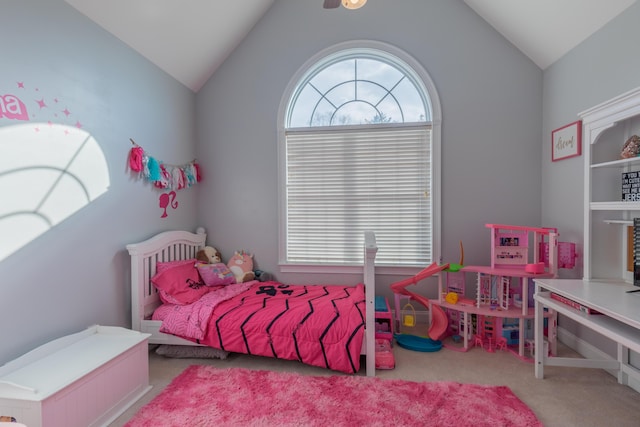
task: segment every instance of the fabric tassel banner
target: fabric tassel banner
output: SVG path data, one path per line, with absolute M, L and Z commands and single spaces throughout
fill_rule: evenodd
M 166 163 L 157 160 L 148 154 L 136 143 L 131 139 L 133 146 L 129 153 L 129 160 L 128 165 L 130 170 L 137 173 L 144 178 L 149 181 L 157 188 L 161 189 L 178 190 L 190 187 L 201 181 L 200 167 L 195 160 L 189 163 L 181 165 L 175 165 Z

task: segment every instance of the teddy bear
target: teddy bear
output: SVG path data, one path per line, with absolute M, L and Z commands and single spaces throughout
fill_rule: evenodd
M 221 254 L 216 248 L 210 246 L 206 246 L 199 250 L 196 254 L 196 259 L 202 262 L 211 264 L 218 263 L 222 263 Z

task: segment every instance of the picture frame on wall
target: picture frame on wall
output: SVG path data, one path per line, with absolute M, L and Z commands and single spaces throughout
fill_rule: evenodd
M 581 156 L 582 136 L 582 121 L 579 120 L 559 128 L 552 131 L 552 161 L 556 161 L 578 156 Z

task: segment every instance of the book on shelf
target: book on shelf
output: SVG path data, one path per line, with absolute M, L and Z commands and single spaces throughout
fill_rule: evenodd
M 633 261 L 634 265 L 633 270 L 634 270 L 633 277 L 633 282 L 634 286 L 640 286 L 640 218 L 633 218 Z
M 640 201 L 640 171 L 636 171 L 632 172 L 622 172 L 622 184 L 621 188 L 622 196 L 622 201 L 630 201 L 635 202 Z
M 581 312 L 588 314 L 601 314 L 600 312 L 563 296 L 552 292 L 550 295 L 552 299 L 553 299 L 571 307 Z

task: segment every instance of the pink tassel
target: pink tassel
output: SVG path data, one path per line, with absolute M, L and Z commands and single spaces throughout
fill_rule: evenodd
M 155 187 L 163 189 L 168 187 L 169 183 L 170 176 L 166 169 L 165 165 L 164 164 L 160 164 L 160 176 L 158 180 L 153 183 Z
M 187 178 L 185 172 L 182 168 L 179 168 L 180 172 L 180 181 L 178 189 L 182 189 L 186 187 L 187 185 Z
M 193 166 L 195 170 L 196 182 L 201 182 L 202 179 L 200 165 L 194 161 Z
M 129 162 L 129 166 L 132 171 L 138 172 L 142 171 L 143 167 L 143 160 L 144 150 L 140 147 L 133 147 L 130 151 Z

